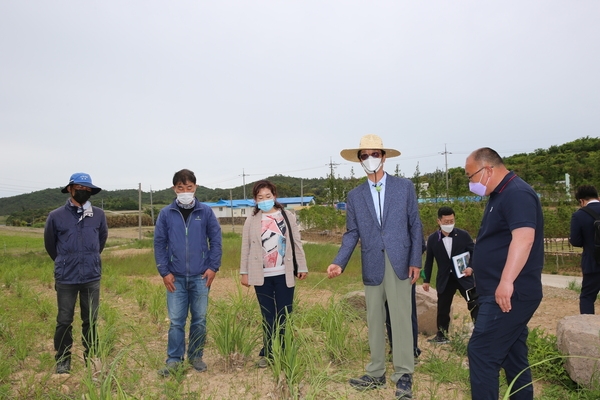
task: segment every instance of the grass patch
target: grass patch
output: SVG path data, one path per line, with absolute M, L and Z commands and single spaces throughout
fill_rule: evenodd
M 76 310 L 73 326 L 74 348 L 71 375 L 65 379 L 53 377 L 54 365 L 53 339 L 56 311 L 56 294 L 53 288 L 53 263 L 44 251 L 41 236 L 37 238 L 26 232 L 16 234 L 9 251 L 3 252 L 0 234 L 0 364 L 0 398 L 57 399 L 119 399 L 138 398 L 179 399 L 268 398 L 315 399 L 372 398 L 373 393 L 358 394 L 347 386 L 348 377 L 362 374 L 368 354 L 365 322 L 338 298 L 346 292 L 363 289 L 359 248 L 355 251 L 345 272 L 337 279 L 327 279 L 325 271 L 337 253 L 338 245 L 305 244 L 310 275 L 298 288 L 329 291 L 330 296 L 321 301 L 296 301 L 283 337 L 276 338 L 274 360 L 267 371 L 255 369 L 253 356 L 262 344 L 261 318 L 257 301 L 236 283 L 236 288 L 218 297 L 211 291 L 209 304 L 207 348 L 205 354 L 209 362 L 209 371 L 200 375 L 186 364 L 176 376 L 164 379 L 156 376 L 156 370 L 164 365 L 168 326 L 165 289 L 157 273 L 152 251 L 134 251 L 125 256 L 110 251 L 103 255 L 103 275 L 98 323 L 98 343 L 88 363 L 82 362 L 81 321 Z M 442 399 L 451 398 L 464 399 L 469 393 L 468 370 L 465 366 L 467 335 L 456 331 L 451 338 L 451 344 L 423 354 L 417 369 L 420 378 L 415 381 L 415 393 L 418 398 Z M 543 380 L 542 399 L 596 399 L 599 393 L 576 387 L 567 376 L 561 362 L 551 359 L 557 354 L 555 337 L 533 328 L 528 341 L 534 378 Z M 238 276 L 241 238 L 239 233 L 228 232 L 223 235 L 223 257 L 221 274 Z M 121 249 L 152 249 L 151 237 L 140 240 L 117 239 Z M 390 384 L 382 396 L 391 397 L 393 390 Z M 457 394 L 448 394 L 449 385 Z M 34 251 L 36 240 L 40 250 Z

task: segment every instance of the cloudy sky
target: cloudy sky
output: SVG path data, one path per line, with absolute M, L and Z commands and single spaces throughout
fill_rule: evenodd
M 89 172 L 97 185 L 110 190 L 136 188 L 159 190 L 171 186 L 172 173 L 184 167 L 194 170 L 201 186 L 230 188 L 275 174 L 309 178 L 326 176 L 334 163 L 336 176 L 364 175 L 359 165 L 343 161 L 339 150 L 357 147 L 361 136 L 372 132 L 381 136 L 385 146 L 401 150 L 402 156 L 388 160 L 386 167 L 412 177 L 418 162 L 421 173 L 445 168 L 444 146 L 449 167 L 463 166 L 465 157 L 477 147 L 490 146 L 505 156 L 560 144 L 585 136 L 600 136 L 600 2 L 596 0 L 560 1 L 209 1 L 18 1 L 0 1 L 0 198 L 65 185 L 72 172 Z

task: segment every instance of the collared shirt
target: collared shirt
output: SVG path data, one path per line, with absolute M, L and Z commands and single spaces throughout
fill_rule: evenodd
M 382 221 L 381 214 L 384 208 L 385 189 L 385 185 L 387 174 L 384 173 L 382 178 L 379 182 L 375 183 L 368 179 L 370 189 L 375 209 L 378 220 L 381 224 Z
M 452 244 L 452 238 L 450 235 L 446 236 L 441 235 L 443 236 L 442 240 L 443 243 L 447 252 L 449 258 L 451 258 Z
M 508 251 L 512 238 L 512 231 L 519 228 L 526 227 L 535 229 L 534 242 L 524 266 L 514 282 L 514 295 L 523 300 L 542 298 L 541 272 L 544 264 L 543 233 L 543 215 L 540 201 L 534 189 L 511 171 L 504 178 L 492 192 L 487 203 L 476 242 L 472 262 L 472 266 L 477 278 L 477 291 L 482 296 L 494 296 L 507 260 Z

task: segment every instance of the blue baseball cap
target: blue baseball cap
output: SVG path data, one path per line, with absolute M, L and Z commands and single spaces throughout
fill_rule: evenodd
M 91 188 L 92 189 L 91 193 L 94 195 L 100 192 L 102 189 L 92 184 L 92 180 L 90 175 L 86 173 L 79 172 L 71 175 L 69 182 L 61 191 L 63 193 L 68 193 L 68 187 L 71 185 L 79 185 Z

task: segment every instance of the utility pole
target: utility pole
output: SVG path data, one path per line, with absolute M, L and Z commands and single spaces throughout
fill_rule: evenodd
M 231 216 L 232 232 L 235 232 L 234 219 L 233 201 L 232 193 L 232 189 L 230 189 L 230 198 L 231 212 Z
M 331 156 L 330 159 L 330 163 L 328 164 L 330 168 L 330 182 L 329 186 L 331 199 L 331 205 L 333 208 L 334 204 L 335 198 L 334 199 L 335 193 L 335 181 L 334 168 L 340 164 L 334 163 L 333 162 Z
M 245 177 L 246 176 L 250 176 L 246 174 L 245 173 L 244 168 L 243 170 L 243 175 L 242 173 L 243 181 L 243 190 L 244 200 L 247 200 L 246 194 Z
M 447 155 L 452 153 L 447 151 L 446 145 L 445 143 L 445 148 L 444 152 L 439 153 L 445 156 L 445 166 L 446 184 L 446 200 L 449 201 L 449 181 L 448 170 Z
M 303 203 L 303 178 L 301 178 L 301 189 L 300 187 L 301 206 L 305 205 Z
M 139 183 L 138 190 L 138 200 L 139 204 L 138 215 L 138 219 L 139 237 L 140 242 L 142 238 L 142 198 L 141 183 Z
M 154 210 L 153 205 L 152 192 L 151 185 L 150 188 L 150 202 L 151 212 L 152 226 L 154 226 Z

